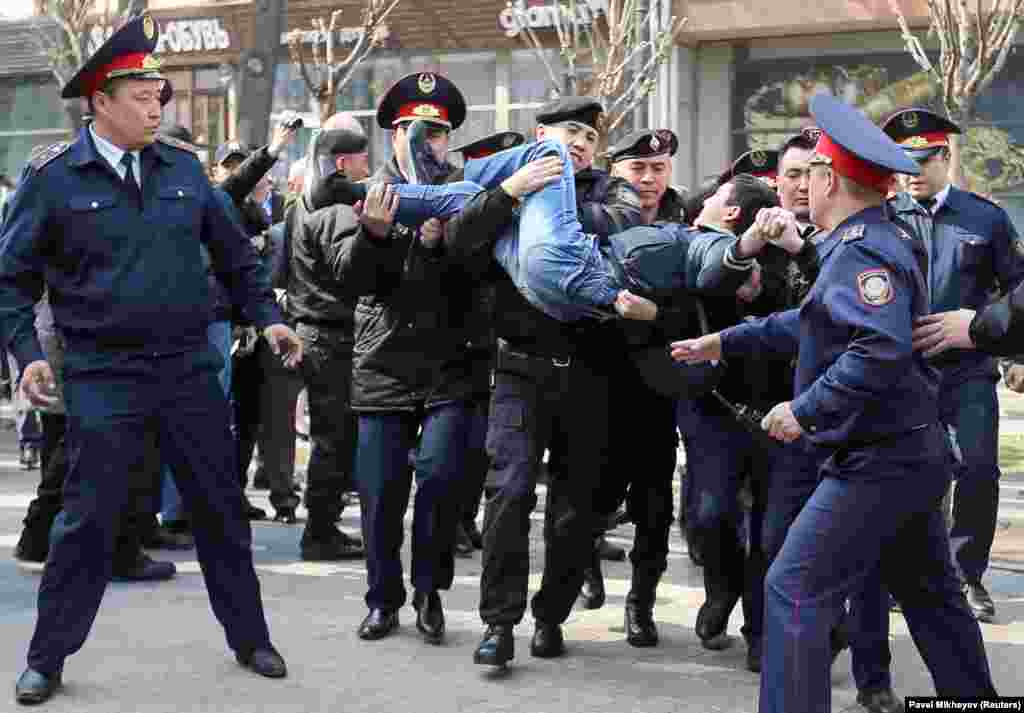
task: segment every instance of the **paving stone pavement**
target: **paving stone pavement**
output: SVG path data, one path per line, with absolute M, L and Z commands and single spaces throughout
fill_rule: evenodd
M 290 676 L 283 681 L 262 680 L 237 666 L 212 615 L 193 552 L 156 555 L 177 562 L 180 574 L 170 582 L 155 584 L 111 584 L 85 649 L 67 661 L 64 690 L 44 707 L 49 711 L 75 713 L 356 713 L 622 713 L 751 713 L 756 710 L 758 678 L 744 669 L 745 646 L 738 633 L 742 618 L 738 607 L 730 626 L 734 645 L 723 653 L 703 650 L 692 628 L 703 594 L 700 570 L 691 564 L 677 531 L 673 531 L 669 570 L 659 590 L 656 614 L 663 643 L 655 649 L 632 649 L 623 640 L 623 606 L 629 583 L 629 563 L 605 563 L 609 601 L 601 611 L 574 611 L 566 627 L 569 657 L 553 660 L 531 659 L 528 648 L 532 625 L 528 618 L 517 630 L 517 658 L 504 673 L 471 664 L 472 651 L 483 629 L 476 610 L 481 557 L 457 560 L 457 577 L 452 591 L 444 594 L 449 634 L 444 646 L 428 646 L 416 634 L 412 607 L 403 608 L 399 633 L 379 642 L 361 642 L 354 633 L 364 614 L 365 570 L 361 563 L 305 564 L 297 558 L 301 526 L 254 524 L 254 552 L 274 641 L 288 660 Z M 38 473 L 19 470 L 12 433 L 0 435 L 0 643 L 0 679 L 12 687 L 0 694 L 0 711 L 17 711 L 11 693 L 32 630 L 38 575 L 10 558 Z M 1024 575 L 1000 568 L 988 579 L 999 610 L 999 623 L 983 627 L 997 688 L 1006 695 L 1024 693 Z M 892 615 L 895 688 L 901 695 L 929 695 L 933 686 L 899 615 Z M 832 672 L 835 711 L 857 711 L 848 654 L 843 654 Z M 531 531 L 534 573 L 538 572 L 543 552 L 539 511 Z M 612 541 L 628 547 L 633 531 L 627 524 L 611 534 Z M 342 526 L 358 532 L 356 510 L 349 508 Z M 264 492 L 251 492 L 255 502 L 268 507 Z

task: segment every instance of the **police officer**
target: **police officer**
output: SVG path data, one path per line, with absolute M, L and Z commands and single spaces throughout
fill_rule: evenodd
M 454 575 L 454 535 L 459 512 L 457 501 L 470 422 L 471 393 L 457 351 L 463 336 L 463 300 L 470 287 L 445 258 L 438 221 L 415 232 L 393 222 L 393 210 L 384 210 L 381 223 L 355 239 L 344 279 L 369 279 L 373 283 L 356 306 L 352 405 L 359 422 L 356 468 L 367 555 L 367 614 L 357 634 L 367 641 L 390 635 L 398 625 L 398 611 L 406 600 L 400 552 L 412 478 L 407 456 L 422 428 L 415 463 L 416 490 L 412 531 L 412 579 L 417 628 L 428 643 L 439 644 L 445 636 L 445 619 L 439 591 L 450 589 Z M 419 181 L 435 168 L 453 169 L 446 160 L 450 132 L 462 124 L 467 113 L 464 98 L 455 85 L 441 75 L 425 72 L 403 77 L 386 93 L 377 109 L 378 126 L 393 131 L 394 157 L 375 174 L 376 185 L 367 198 L 371 219 L 381 205 L 393 205 L 392 191 L 383 184 Z M 425 130 L 412 141 L 407 126 L 418 119 L 425 122 Z
M 232 295 L 290 364 L 301 360 L 301 342 L 282 322 L 265 276 L 247 238 L 216 197 L 195 155 L 164 140 L 154 143 L 165 85 L 153 53 L 157 40 L 156 23 L 145 14 L 115 32 L 63 88 L 63 98 L 87 97 L 94 120 L 72 143 L 59 143 L 34 157 L 13 200 L 0 242 L 0 336 L 23 366 L 28 397 L 40 407 L 53 404 L 53 373 L 43 358 L 31 319 L 46 278 L 55 324 L 65 337 L 64 394 L 68 418 L 69 465 L 63 510 L 52 527 L 50 553 L 40 586 L 38 619 L 25 670 L 16 684 L 16 699 L 23 703 L 42 703 L 60 686 L 64 659 L 83 646 L 109 579 L 117 518 L 127 499 L 130 480 L 144 459 L 147 423 L 159 423 L 163 446 L 193 516 L 198 551 L 212 606 L 240 663 L 267 677 L 285 676 L 285 663 L 271 645 L 252 561 L 251 538 L 234 472 L 228 405 L 216 377 L 221 361 L 206 340 L 211 301 L 201 246 L 207 245 L 219 272 L 228 277 Z
M 990 201 L 950 185 L 948 135 L 961 133 L 959 126 L 925 109 L 908 109 L 889 118 L 882 127 L 920 167 L 920 174 L 904 178 L 905 191 L 890 200 L 898 216 L 913 227 L 924 240 L 929 256 L 929 285 L 932 311 L 939 312 L 960 308 L 977 309 L 988 302 L 992 293 L 1007 294 L 1024 281 L 1024 248 L 1007 213 Z M 999 378 L 996 361 L 983 352 L 949 351 L 935 357 L 934 362 L 942 374 L 940 401 L 942 420 L 957 443 L 961 457 L 953 498 L 952 542 L 958 542 L 956 557 L 972 609 L 981 621 L 993 621 L 996 607 L 982 582 L 995 532 L 999 497 L 997 382 Z
M 626 500 L 628 517 L 635 523 L 635 540 L 630 554 L 633 581 L 627 597 L 624 617 L 627 642 L 634 646 L 647 647 L 659 643 L 653 612 L 657 585 L 667 565 L 668 542 L 672 519 L 672 484 L 678 444 L 674 400 L 648 386 L 642 376 L 643 362 L 635 363 L 631 356 L 651 347 L 663 352 L 668 339 L 663 329 L 670 311 L 640 297 L 624 297 L 619 312 L 626 318 L 608 328 L 609 351 L 620 355 L 610 386 L 611 429 L 614 434 L 610 448 L 610 458 L 602 470 L 600 491 L 595 498 L 595 510 L 602 523 Z M 681 197 L 671 186 L 671 159 L 679 148 L 676 135 L 665 128 L 631 133 L 609 149 L 610 174 L 629 181 L 639 194 L 642 222 L 649 225 L 657 220 L 681 222 Z M 583 599 L 587 609 L 604 601 L 599 558 L 593 557 L 590 570 L 594 582 L 584 584 Z M 644 453 L 645 467 L 635 468 L 637 453 Z M 670 328 L 669 334 L 679 336 L 680 332 Z
M 493 330 L 493 316 L 495 293 L 493 281 L 484 279 L 485 275 L 479 275 L 480 280 L 471 298 L 467 322 L 467 340 L 464 354 L 473 386 L 472 423 L 469 436 L 469 446 L 465 461 L 466 473 L 461 479 L 465 493 L 456 534 L 456 554 L 467 557 L 476 549 L 482 549 L 482 537 L 476 523 L 488 465 L 485 445 L 491 376 L 496 350 L 496 342 Z M 523 144 L 526 138 L 518 132 L 503 131 L 451 148 L 450 153 L 460 153 L 465 161 L 481 158 Z
M 902 710 L 902 701 L 893 693 L 890 669 L 888 594 L 880 579 L 880 570 L 876 568 L 849 600 L 849 617 L 842 607 L 830 637 L 830 652 L 834 660 L 849 643 L 852 656 L 852 669 L 858 692 L 857 701 L 871 713 L 889 713 Z M 784 235 L 778 244 L 793 256 L 788 270 L 790 287 L 787 308 L 798 307 L 817 278 L 820 263 L 839 243 L 838 236 L 820 230 L 811 222 L 808 190 L 811 161 L 821 129 L 810 127 L 784 141 L 780 148 L 777 187 L 781 208 L 793 213 L 798 229 L 795 235 Z M 828 453 L 798 442 L 781 447 L 768 474 L 762 543 L 765 565 L 769 566 L 780 550 L 790 526 L 817 486 L 821 466 Z M 760 669 L 760 645 L 748 657 L 748 666 Z M 780 376 L 792 394 L 792 369 L 787 368 Z M 763 571 L 761 578 L 751 584 L 763 589 Z
M 874 567 L 882 566 L 884 580 L 901 605 L 940 696 L 995 696 L 981 633 L 958 583 L 950 557 L 949 540 L 938 505 L 950 482 L 950 449 L 939 421 L 937 372 L 910 348 L 913 319 L 928 312 L 928 296 L 913 237 L 888 219 L 884 198 L 893 172 L 916 174 L 920 169 L 865 116 L 825 93 L 811 99 L 811 111 L 823 132 L 811 163 L 809 195 L 812 220 L 841 241 L 824 260 L 820 275 L 799 310 L 791 310 L 694 340 L 673 343 L 673 357 L 685 361 L 777 354 L 798 354 L 795 399 L 775 405 L 761 424 L 772 437 L 789 443 L 801 437 L 832 453 L 820 470 L 823 478 L 793 524 L 766 580 L 765 648 L 759 705 L 760 713 L 829 710 L 829 633 L 844 602 Z M 786 232 L 796 233 L 792 218 L 783 221 Z
M 299 546 L 304 560 L 325 561 L 363 557 L 362 541 L 339 530 L 335 524 L 343 509 L 343 494 L 354 488 L 353 473 L 357 432 L 356 419 L 350 408 L 356 291 L 350 282 L 339 280 L 338 266 L 345 260 L 359 227 L 353 208 L 341 205 L 310 211 L 304 197 L 298 197 L 287 220 L 291 238 L 290 272 L 287 291 L 289 312 L 295 317 L 297 334 L 303 339 L 305 356 L 301 370 L 306 385 L 309 408 L 311 445 L 305 499 L 309 516 Z M 346 114 L 336 114 L 326 121 L 318 141 L 319 153 L 333 160 L 336 169 L 353 180 L 364 180 L 368 174 L 367 138 L 357 120 Z M 306 164 L 320 160 L 315 148 Z M 313 170 L 309 182 L 315 181 Z
M 735 160 L 731 166 L 722 173 L 719 179 L 720 183 L 726 182 L 738 174 L 746 173 L 762 180 L 773 188 L 777 185 L 779 158 L 779 152 L 771 149 L 754 149 L 743 153 Z

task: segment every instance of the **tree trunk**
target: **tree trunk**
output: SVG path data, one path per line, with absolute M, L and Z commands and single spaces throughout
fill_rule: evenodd
M 950 182 L 958 188 L 968 191 L 976 189 L 970 183 L 967 173 L 964 169 L 962 156 L 965 143 L 967 139 L 968 126 L 973 117 L 974 97 L 961 97 L 959 110 L 949 118 L 961 127 L 963 134 L 958 135 L 954 134 L 949 136 L 950 146 L 950 156 L 948 177 Z

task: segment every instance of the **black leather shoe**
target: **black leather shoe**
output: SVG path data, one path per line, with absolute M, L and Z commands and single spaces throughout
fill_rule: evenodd
M 143 540 L 143 544 L 146 548 L 153 549 L 182 550 L 188 550 L 193 549 L 195 545 L 193 537 L 188 532 L 174 532 L 163 526 L 157 526 L 145 535 Z
M 24 672 L 20 675 L 16 683 L 16 699 L 18 703 L 26 705 L 40 704 L 48 700 L 61 685 L 61 679 L 62 675 L 60 670 L 53 674 L 47 675 L 27 667 Z
M 746 666 L 749 671 L 757 673 L 761 673 L 762 659 L 762 637 L 754 637 L 747 640 L 748 648 L 746 658 Z
M 729 618 L 738 598 L 733 596 L 723 599 L 706 600 L 699 610 L 695 626 L 695 630 L 705 648 L 719 650 L 724 647 L 720 645 L 723 638 L 727 639 L 726 632 Z
M 159 581 L 171 579 L 176 573 L 176 568 L 173 562 L 161 562 L 155 561 L 141 551 L 133 562 L 115 563 L 112 575 L 112 580 L 120 582 L 134 582 Z
M 974 582 L 967 582 L 965 586 L 965 592 L 968 603 L 978 621 L 986 623 L 990 623 L 994 621 L 995 617 L 995 608 L 994 603 L 986 589 L 979 580 Z
M 603 575 L 599 561 L 596 567 L 589 567 L 584 570 L 584 580 L 580 592 L 581 603 L 584 609 L 593 610 L 601 608 L 604 604 L 606 599 L 606 593 L 604 585 Z
M 350 559 L 362 559 L 365 555 L 365 551 L 361 540 L 346 534 L 334 527 L 319 529 L 312 527 L 308 521 L 300 543 L 301 558 L 306 561 L 334 561 Z
M 473 660 L 475 664 L 501 667 L 514 658 L 514 644 L 513 627 L 509 624 L 492 624 L 488 628 L 474 653 Z
M 263 509 L 255 506 L 246 498 L 244 498 L 243 509 L 246 518 L 250 520 L 262 520 L 266 518 L 266 511 Z
M 536 620 L 534 634 L 531 641 L 531 653 L 534 657 L 547 658 L 560 657 L 566 653 L 561 625 L 549 625 Z
M 474 520 L 468 519 L 463 522 L 463 528 L 476 550 L 481 550 L 483 546 L 482 535 Z
M 358 637 L 364 640 L 375 640 L 383 638 L 392 633 L 399 625 L 398 612 L 375 608 L 370 610 L 369 614 L 365 617 L 358 630 Z
M 456 556 L 463 557 L 470 557 L 475 552 L 475 548 L 463 526 L 460 522 L 456 527 L 456 532 L 454 550 Z
M 625 611 L 625 629 L 628 643 L 635 647 L 652 647 L 657 645 L 659 640 L 658 633 L 653 617 L 653 607 L 644 606 L 627 600 Z
M 625 549 L 608 542 L 604 534 L 597 538 L 596 545 L 600 559 L 611 561 L 624 561 L 626 557 Z
M 416 591 L 413 598 L 413 607 L 417 612 L 416 627 L 421 633 L 427 643 L 438 645 L 443 641 L 445 630 L 445 621 L 442 603 L 439 594 L 435 591 L 424 593 Z
M 272 647 L 265 648 L 258 648 L 246 654 L 236 653 L 236 659 L 240 665 L 249 669 L 262 676 L 269 678 L 283 678 L 288 674 L 285 662 L 279 653 Z
M 866 693 L 859 692 L 856 700 L 864 709 L 870 713 L 904 713 L 905 709 L 904 703 L 902 699 L 895 695 L 891 688 L 888 688 L 880 690 Z

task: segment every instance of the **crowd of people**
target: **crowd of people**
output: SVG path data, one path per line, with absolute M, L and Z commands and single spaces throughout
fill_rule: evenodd
M 811 125 L 769 150 L 751 151 L 691 192 L 671 185 L 678 137 L 668 129 L 636 130 L 607 148 L 608 170 L 598 169 L 603 107 L 592 97 L 563 97 L 538 109 L 533 136 L 504 132 L 449 146 L 467 111 L 459 87 L 435 72 L 412 73 L 392 86 L 377 107 L 377 123 L 392 134 L 392 157 L 373 171 L 360 122 L 343 112 L 327 120 L 279 194 L 267 176 L 295 131 L 281 126 L 267 147 L 219 146 L 208 177 L 187 129 L 158 130 L 169 87 L 154 60 L 155 24 L 144 15 L 113 34 L 63 90 L 88 102 L 91 119 L 74 140 L 35 151 L 7 207 L 0 242 L 0 337 L 16 363 L 26 397 L 40 412 L 42 478 L 15 556 L 44 563 L 37 626 L 15 696 L 21 703 L 42 703 L 60 686 L 64 660 L 84 644 L 108 580 L 155 580 L 174 576 L 174 564 L 152 560 L 143 548 L 196 549 L 214 610 L 240 663 L 267 677 L 285 676 L 285 661 L 271 644 L 252 561 L 250 521 L 269 516 L 244 496 L 248 483 L 268 489 L 274 520 L 295 525 L 301 496 L 308 514 L 297 555 L 308 561 L 366 559 L 367 613 L 356 634 L 369 641 L 395 631 L 409 594 L 400 554 L 413 483 L 410 584 L 416 628 L 430 645 L 446 638 L 443 593 L 452 587 L 456 555 L 481 550 L 480 614 L 485 631 L 472 656 L 476 664 L 504 667 L 515 655 L 513 628 L 526 616 L 530 562 L 529 529 L 540 477 L 546 480 L 543 575 L 532 601 L 531 656 L 566 655 L 562 626 L 576 601 L 593 610 L 606 604 L 600 560 L 618 556 L 603 534 L 625 520 L 635 524 L 623 625 L 629 646 L 658 646 L 655 605 L 674 519 L 673 482 L 680 434 L 687 454 L 679 518 L 706 589 L 694 628 L 706 649 L 725 648 L 730 615 L 741 602 L 749 670 L 761 674 L 760 712 L 829 710 L 829 664 L 849 646 L 860 705 L 872 713 L 904 710 L 890 678 L 889 607 L 901 607 L 940 696 L 995 696 L 978 621 L 992 621 L 996 609 L 983 583 L 998 507 L 996 355 L 1020 351 L 1024 244 L 1001 207 L 949 184 L 949 139 L 960 127 L 922 108 L 896 113 L 880 128 L 828 94 L 814 97 Z M 306 392 L 311 452 L 304 489 L 295 485 L 296 403 Z M 344 507 L 358 500 L 360 536 L 339 529 Z M 939 506 L 956 478 L 951 533 Z

